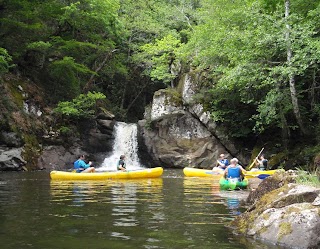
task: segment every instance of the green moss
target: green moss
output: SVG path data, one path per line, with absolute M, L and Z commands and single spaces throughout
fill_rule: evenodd
M 286 185 L 282 187 L 274 190 L 268 193 L 267 193 L 261 197 L 257 205 L 257 207 L 255 211 L 261 213 L 265 210 L 265 208 L 273 202 L 274 198 L 274 196 L 278 196 L 280 192 L 287 192 L 288 190 L 288 186 Z
M 279 229 L 278 240 L 280 241 L 283 237 L 287 235 L 292 233 L 293 230 L 291 224 L 288 222 L 282 222 L 281 224 L 280 222 Z
M 263 227 L 263 228 L 259 230 L 259 233 L 260 235 L 266 232 L 267 232 L 268 228 L 269 227 Z
M 180 92 L 173 88 L 166 88 L 168 89 L 163 89 L 156 92 L 154 95 L 159 97 L 162 93 L 163 94 L 166 96 L 165 104 L 167 105 L 172 104 L 170 105 L 181 106 L 182 104 L 182 96 Z
M 296 213 L 301 211 L 300 208 L 299 208 L 292 206 L 287 209 L 287 213 L 292 214 L 290 213 L 295 213 L 296 211 Z
M 270 217 L 270 213 L 266 213 L 262 215 L 261 218 L 265 220 L 268 220 Z
M 284 166 L 282 165 L 285 160 L 288 156 L 289 155 L 285 152 L 281 152 L 279 153 L 278 153 L 272 156 L 269 160 L 269 164 L 272 165 L 281 165 L 277 168 L 280 168 Z
M 238 231 L 237 232 L 242 234 L 246 234 L 246 233 L 249 228 L 252 223 L 253 225 L 253 223 L 255 219 L 255 215 L 251 212 L 252 213 L 245 213 L 235 219 L 231 222 L 231 227 Z
M 177 145 L 182 148 L 192 149 L 193 148 L 198 148 L 199 146 L 199 144 L 197 140 L 185 139 L 180 139 L 178 140 L 177 141 Z
M 22 85 L 22 83 L 20 82 L 13 82 L 15 83 L 8 84 L 10 92 L 14 102 L 18 107 L 18 108 L 22 109 L 23 108 L 24 98 L 24 97 L 21 91 L 19 90 L 18 85 Z
M 166 99 L 166 103 L 164 104 L 174 104 L 176 106 L 181 106 L 182 104 L 182 97 L 181 92 L 180 92 L 175 89 L 171 88 L 168 88 L 163 91 L 166 93 L 167 98 Z
M 31 170 L 36 168 L 38 158 L 40 155 L 40 153 L 41 149 L 38 141 L 36 135 L 24 134 L 24 139 L 25 143 L 24 147 L 24 151 L 22 155 L 25 161 L 26 159 L 27 163 L 27 166 L 26 164 L 27 169 L 31 169 Z

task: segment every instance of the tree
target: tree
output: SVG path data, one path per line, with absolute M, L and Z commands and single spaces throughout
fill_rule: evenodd
M 6 49 L 0 47 L 0 76 L 1 76 L 5 73 L 7 73 L 10 67 L 12 67 L 11 63 L 12 59 L 12 58 L 8 53 Z
M 298 105 L 298 100 L 295 83 L 295 79 L 293 74 L 289 74 L 289 85 L 291 98 L 293 109 L 293 111 L 297 120 L 297 122 L 303 134 L 307 134 L 307 132 L 302 121 L 299 104 Z M 290 0 L 285 0 L 285 10 L 286 28 L 285 37 L 287 45 L 287 62 L 289 67 L 291 66 L 292 56 L 292 47 L 290 39 L 291 27 L 289 23 L 290 11 Z
M 97 100 L 101 100 L 106 99 L 106 96 L 101 93 L 89 92 L 86 94 L 81 94 L 75 98 L 71 101 L 60 102 L 57 107 L 57 108 L 54 109 L 55 112 L 61 114 L 66 117 L 70 119 L 84 119 L 91 118 L 94 116 L 95 112 L 95 108 Z
M 319 54 L 319 48 L 316 36 L 318 25 L 314 20 L 315 15 L 310 13 L 318 12 L 317 4 L 313 2 L 310 6 L 304 5 L 302 1 L 295 2 L 294 9 L 296 14 L 291 14 L 289 19 L 284 15 L 283 6 L 273 1 L 203 1 L 203 7 L 200 11 L 201 18 L 198 26 L 194 28 L 194 32 L 190 41 L 181 47 L 184 61 L 190 62 L 199 70 L 205 70 L 209 82 L 204 87 L 210 89 L 203 92 L 203 103 L 212 113 L 213 118 L 228 127 L 232 125 L 233 118 L 230 114 L 237 110 L 236 115 L 246 113 L 252 116 L 241 115 L 254 122 L 248 123 L 239 122 L 237 130 L 231 129 L 231 133 L 239 135 L 238 131 L 250 130 L 258 134 L 279 127 L 283 130 L 284 137 L 289 137 L 290 131 L 295 131 L 299 127 L 307 126 L 306 120 L 313 115 L 308 109 L 310 103 L 302 98 L 304 92 L 308 91 L 304 77 L 310 77 L 313 68 L 319 68 L 319 60 L 313 56 Z M 221 105 L 226 95 L 232 97 L 238 95 L 237 102 L 232 101 L 232 105 Z M 287 24 L 290 24 L 290 37 L 284 35 L 288 29 Z M 301 118 L 302 114 L 305 118 L 303 125 Z M 244 131 L 243 136 L 249 135 Z M 219 95 L 222 91 L 226 94 Z M 299 113 L 303 109 L 303 114 Z
M 145 59 L 146 69 L 150 71 L 149 73 L 152 79 L 156 80 L 160 80 L 166 83 L 170 83 L 171 87 L 174 87 L 173 81 L 177 76 L 177 74 L 171 70 L 174 64 L 178 64 L 179 63 L 176 59 L 175 51 L 179 48 L 180 44 L 180 40 L 173 35 L 169 34 L 163 38 L 155 41 L 155 43 L 151 44 L 147 44 L 141 47 L 142 51 L 146 53 L 144 57 Z

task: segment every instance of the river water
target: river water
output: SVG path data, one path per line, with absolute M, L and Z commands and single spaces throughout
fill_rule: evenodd
M 221 192 L 217 184 L 210 179 L 184 177 L 182 170 L 165 170 L 162 177 L 154 179 L 94 181 L 75 182 L 49 180 L 49 172 L 28 172 L 22 173 L 4 172 L 0 173 L 0 240 L 2 249 L 34 248 L 38 249 L 87 248 L 95 249 L 110 248 L 145 248 L 149 249 L 161 248 L 277 248 L 240 236 L 235 236 L 225 225 L 237 215 L 244 211 L 240 201 L 247 196 L 247 191 Z

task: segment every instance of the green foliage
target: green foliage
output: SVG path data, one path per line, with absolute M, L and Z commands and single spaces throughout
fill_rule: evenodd
M 57 108 L 54 109 L 55 112 L 61 114 L 66 117 L 68 118 L 75 119 L 79 119 L 92 118 L 95 113 L 95 108 L 97 99 L 98 100 L 106 99 L 106 96 L 104 94 L 100 93 L 92 92 L 94 93 L 88 92 L 88 94 L 81 94 L 76 98 L 71 101 L 59 102 Z
M 299 184 L 307 185 L 309 186 L 320 187 L 320 180 L 316 173 L 317 172 L 310 172 L 300 169 L 298 169 L 298 175 L 296 179 L 296 182 Z
M 254 137 L 258 135 L 265 135 L 270 131 L 287 128 L 296 135 L 297 122 L 294 118 L 288 79 L 294 76 L 298 100 L 305 125 L 313 131 L 317 132 L 320 118 L 320 92 L 319 87 L 320 69 L 319 65 L 320 51 L 319 33 L 320 27 L 320 6 L 317 0 L 305 1 L 301 0 L 291 1 L 291 13 L 288 19 L 284 18 L 284 2 L 275 0 L 178 0 L 174 1 L 160 0 L 128 0 L 40 1 L 13 0 L 1 2 L 0 27 L 0 74 L 7 72 L 12 62 L 19 66 L 18 71 L 42 83 L 47 95 L 47 99 L 55 103 L 73 98 L 82 92 L 84 87 L 88 85 L 91 91 L 101 91 L 110 97 L 111 109 L 116 110 L 118 117 L 124 120 L 130 116 L 142 116 L 144 106 L 150 102 L 154 91 L 163 88 L 164 84 L 174 86 L 181 74 L 191 71 L 195 74 L 205 72 L 205 77 L 200 84 L 202 88 L 194 99 L 194 103 L 201 103 L 219 125 L 227 130 L 229 135 L 235 137 Z M 287 54 L 289 43 L 292 50 L 292 59 L 288 63 Z M 285 39 L 290 25 L 290 43 Z M 177 102 L 182 99 L 176 96 Z
M 8 53 L 6 49 L 0 47 L 0 76 L 4 74 L 5 72 L 6 74 L 11 66 L 12 68 L 11 61 L 12 63 L 12 58 Z
M 73 134 L 73 130 L 69 127 L 65 126 L 61 126 L 58 130 L 61 135 L 65 136 L 69 136 Z
M 302 89 L 310 90 L 308 81 L 315 81 L 315 78 L 305 79 L 316 71 L 318 77 L 319 63 L 319 23 L 315 13 L 320 13 L 314 1 L 311 5 L 307 5 L 302 1 L 295 1 L 292 5 L 290 19 L 284 19 L 284 3 L 276 1 L 239 1 L 208 0 L 202 2 L 202 7 L 199 11 L 200 21 L 198 26 L 194 27 L 194 32 L 188 43 L 180 48 L 180 58 L 187 63 L 191 63 L 197 70 L 206 70 L 212 80 L 212 86 L 202 91 L 212 98 L 204 97 L 202 103 L 211 112 L 214 119 L 229 128 L 230 133 L 244 136 L 258 134 L 279 127 L 283 129 L 288 128 L 294 131 L 297 126 L 297 121 L 293 118 L 293 109 L 288 81 L 290 77 L 295 76 L 297 93 L 305 123 L 313 112 L 309 108 L 310 104 L 307 100 L 307 95 L 302 93 Z M 290 24 L 290 45 L 292 52 L 292 57 L 289 64 L 287 60 L 288 43 L 285 35 Z M 244 130 L 236 126 L 230 127 L 232 119 L 239 117 L 239 124 Z M 319 91 L 314 89 L 318 97 Z M 319 82 L 313 82 L 315 87 Z
M 49 68 L 49 75 L 54 83 L 52 86 L 52 95 L 59 95 L 61 99 L 71 98 L 75 96 L 80 93 L 81 89 L 81 75 L 89 75 L 95 73 L 88 69 L 85 65 L 74 62 L 76 61 L 71 57 L 65 57 L 61 60 L 54 61 Z
M 150 70 L 150 75 L 152 79 L 156 80 L 160 80 L 166 83 L 171 82 L 177 75 L 172 74 L 170 69 L 171 65 L 175 62 L 175 53 L 176 49 L 180 46 L 180 40 L 171 34 L 169 34 L 161 39 L 157 40 L 152 44 L 146 44 L 140 48 L 142 49 L 146 56 L 142 56 L 144 60 L 145 64 L 147 64 L 147 70 Z
M 37 42 L 33 42 L 27 45 L 27 49 L 40 51 L 41 52 L 45 52 L 52 46 L 49 42 L 39 41 L 35 41 Z

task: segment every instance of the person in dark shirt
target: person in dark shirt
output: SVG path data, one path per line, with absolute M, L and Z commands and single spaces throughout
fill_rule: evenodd
M 256 158 L 256 164 L 259 170 L 267 170 L 268 166 L 268 161 L 269 160 L 265 159 L 264 155 L 260 155 L 259 158 Z
M 121 155 L 117 165 L 117 170 L 126 171 L 126 170 L 125 155 Z

